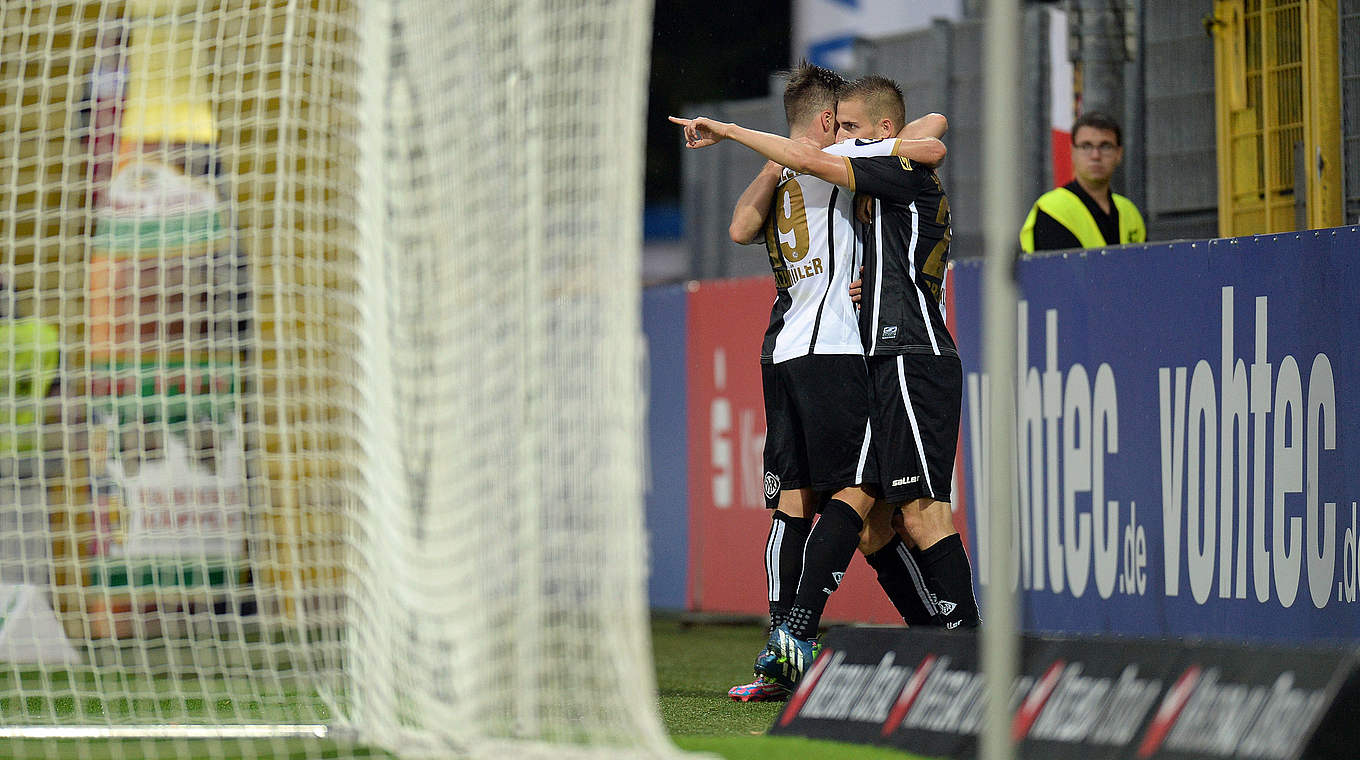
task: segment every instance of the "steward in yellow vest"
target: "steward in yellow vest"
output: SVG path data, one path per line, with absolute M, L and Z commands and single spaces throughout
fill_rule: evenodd
M 1146 241 L 1146 231 L 1143 219 L 1135 205 L 1125 196 L 1110 192 L 1112 207 L 1110 213 L 1106 214 L 1077 181 L 1074 180 L 1066 185 L 1043 194 L 1032 207 L 1023 225 L 1020 236 L 1022 249 L 1028 254 L 1036 251 L 1080 248 L 1096 248 Z
M 1083 248 L 1097 248 L 1145 241 L 1147 236 L 1143 220 L 1135 205 L 1125 197 L 1111 192 L 1110 179 L 1122 161 L 1122 134 L 1118 123 L 1101 112 L 1089 112 L 1080 116 L 1073 125 L 1071 151 L 1074 180 L 1064 186 L 1045 193 L 1035 202 L 1020 232 L 1021 247 L 1026 252 Z

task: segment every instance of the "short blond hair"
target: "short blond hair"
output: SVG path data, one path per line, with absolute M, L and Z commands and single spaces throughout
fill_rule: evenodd
M 855 99 L 862 100 L 869 118 L 875 122 L 885 118 L 892 120 L 895 132 L 905 127 L 905 105 L 902 91 L 899 85 L 891 79 L 878 75 L 866 75 L 845 86 L 841 93 L 840 100 Z

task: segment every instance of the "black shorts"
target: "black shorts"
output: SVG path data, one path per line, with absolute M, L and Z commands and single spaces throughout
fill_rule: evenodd
M 777 508 L 780 491 L 804 488 L 831 492 L 874 479 L 869 430 L 870 398 L 867 369 L 862 355 L 812 355 L 761 366 L 767 429 L 764 450 L 764 488 L 767 508 Z
M 906 354 L 894 356 L 869 357 L 867 361 L 874 397 L 872 425 L 880 495 L 888 503 L 898 505 L 922 498 L 951 502 L 952 476 L 959 431 L 962 389 L 961 361 L 956 357 L 925 354 Z

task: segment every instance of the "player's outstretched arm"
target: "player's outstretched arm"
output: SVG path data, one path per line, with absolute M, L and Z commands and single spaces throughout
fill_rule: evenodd
M 849 188 L 850 171 L 844 159 L 813 147 L 778 135 L 748 129 L 736 124 L 719 122 L 703 117 L 684 119 L 672 116 L 669 120 L 684 127 L 687 147 L 692 148 L 706 147 L 727 138 L 747 146 L 770 160 L 799 173 L 810 174 L 826 181 Z
M 753 243 L 759 235 L 766 221 L 773 195 L 783 168 L 772 161 L 769 160 L 740 196 L 736 203 L 729 229 L 729 235 L 732 241 L 741 244 Z

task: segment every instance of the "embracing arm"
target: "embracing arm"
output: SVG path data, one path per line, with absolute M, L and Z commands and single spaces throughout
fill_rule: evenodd
M 904 126 L 898 134 L 899 142 L 895 149 L 895 154 L 932 168 L 936 167 L 944 158 L 947 151 L 940 139 L 948 128 L 948 120 L 940 113 L 930 113 L 916 119 Z
M 946 117 L 938 113 L 929 113 L 914 120 L 903 127 L 896 137 L 903 139 L 915 139 L 931 137 L 939 139 L 944 135 L 948 128 L 948 122 Z
M 898 139 L 894 149 L 895 154 L 931 168 L 936 167 L 943 159 L 947 151 L 945 146 L 939 139 L 932 137 L 915 139 Z
M 741 244 L 752 243 L 760 233 L 769 211 L 772 197 L 782 172 L 782 166 L 772 161 L 767 161 L 764 167 L 743 192 L 736 203 L 729 228 L 729 235 L 732 241 Z

